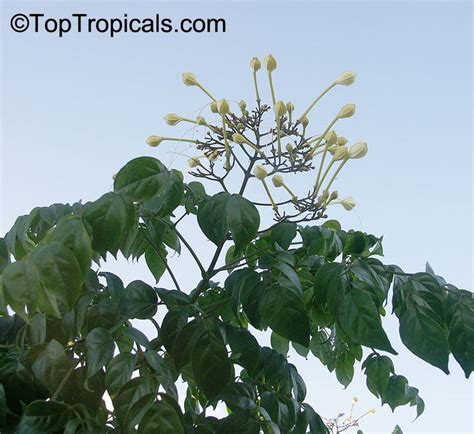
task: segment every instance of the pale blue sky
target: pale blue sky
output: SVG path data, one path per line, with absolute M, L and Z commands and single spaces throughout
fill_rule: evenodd
M 167 111 L 195 116 L 208 101 L 197 89 L 182 86 L 180 73 L 192 70 L 218 97 L 251 101 L 252 91 L 248 59 L 272 52 L 280 63 L 274 77 L 277 92 L 283 100 L 291 99 L 300 111 L 340 73 L 348 69 L 358 72 L 357 84 L 349 88 L 338 88 L 318 105 L 311 122 L 320 131 L 344 103 L 357 102 L 357 114 L 335 129 L 352 141 L 365 140 L 369 143 L 369 156 L 348 166 L 336 184 L 342 196 L 354 196 L 359 204 L 351 214 L 335 208 L 331 217 L 340 219 L 346 229 L 355 227 L 384 237 L 386 259 L 411 272 L 423 269 L 426 260 L 452 283 L 472 290 L 472 7 L 471 3 L 433 2 L 371 2 L 203 3 L 65 2 L 4 2 L 2 21 L 2 214 L 1 233 L 6 232 L 18 214 L 27 213 L 33 206 L 79 200 L 93 200 L 112 187 L 111 177 L 127 160 L 140 155 L 152 155 L 185 171 L 186 158 L 172 152 L 195 154 L 188 146 L 164 145 L 157 150 L 146 147 L 144 140 L 149 134 L 184 135 L 185 129 L 173 130 L 161 121 Z M 449 377 L 403 350 L 393 320 L 386 323 L 400 353 L 394 360 L 397 372 L 407 377 L 426 401 L 426 413 L 413 424 L 414 408 L 398 408 L 393 415 L 386 406 L 380 409 L 377 399 L 365 388 L 365 377 L 356 369 L 356 378 L 346 392 L 315 358 L 306 361 L 294 354 L 291 358 L 308 382 L 308 400 L 325 417 L 347 409 L 354 394 L 359 397 L 361 410 L 377 407 L 377 414 L 365 420 L 362 427 L 368 433 L 389 432 L 397 422 L 407 432 L 473 432 L 473 387 L 453 361 Z M 119 35 L 112 39 L 101 35 L 69 34 L 60 39 L 50 34 L 13 34 L 8 25 L 11 15 L 18 13 L 39 12 L 58 17 L 80 12 L 107 17 L 127 14 L 142 17 L 158 13 L 178 19 L 185 17 L 224 17 L 227 21 L 227 34 L 182 35 L 178 34 Z M 129 266 L 121 262 L 106 268 L 120 273 L 127 282 L 139 277 L 153 282 L 144 265 Z M 173 259 L 183 271 L 180 276 L 186 287 L 194 284 L 187 255 Z M 192 218 L 185 230 L 205 256 L 212 249 L 197 236 Z M 250 193 L 261 194 L 256 183 Z

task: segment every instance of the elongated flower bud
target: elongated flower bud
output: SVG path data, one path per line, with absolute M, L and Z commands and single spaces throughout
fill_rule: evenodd
M 305 116 L 301 119 L 301 123 L 304 128 L 306 128 L 309 123 L 309 119 Z
M 218 113 L 218 111 L 217 102 L 212 101 L 210 105 L 210 109 L 212 113 Z
M 264 64 L 267 71 L 270 72 L 274 71 L 277 67 L 277 62 L 275 58 L 270 54 L 271 55 L 267 55 L 264 59 Z
M 246 111 L 245 110 L 247 106 L 246 102 L 242 100 L 239 103 L 239 107 L 242 111 Z
M 198 160 L 202 157 L 193 157 L 188 160 L 188 165 L 190 168 L 194 168 L 201 165 L 200 161 Z
M 234 133 L 232 136 L 232 141 L 233 141 L 238 144 L 248 143 L 245 137 L 242 134 L 238 133 Z
M 274 107 L 274 111 L 276 116 L 279 117 L 281 117 L 285 115 L 287 110 L 285 104 L 281 101 L 277 101 Z
M 274 186 L 278 188 L 283 186 L 284 184 L 284 183 L 283 179 L 281 175 L 274 175 L 272 178 L 272 182 Z
M 207 155 L 206 156 L 206 157 L 210 163 L 211 163 L 217 160 L 220 154 L 219 151 L 214 151 Z
M 253 57 L 250 61 L 250 66 L 253 71 L 256 72 L 261 69 L 261 63 L 257 57 Z
M 337 145 L 333 145 L 328 148 L 327 147 L 327 151 L 333 155 L 334 155 L 336 151 L 338 148 L 338 146 Z
M 355 200 L 351 197 L 347 197 L 347 198 L 341 200 L 341 204 L 344 208 L 345 210 L 350 211 L 356 206 L 356 204 Z
M 289 142 L 286 146 L 286 148 L 287 152 L 291 154 L 292 153 L 294 149 L 292 145 Z
M 217 106 L 218 112 L 222 115 L 224 115 L 228 113 L 229 111 L 229 106 L 228 102 L 224 99 L 221 99 L 221 100 L 217 102 Z
M 286 110 L 287 108 L 288 113 L 292 113 L 294 110 L 295 109 L 294 104 L 293 104 L 290 102 L 289 101 L 286 105 Z
M 254 170 L 253 173 L 258 180 L 262 181 L 266 178 L 268 174 L 266 170 L 263 166 L 259 165 L 257 165 Z
M 160 145 L 163 140 L 164 142 L 165 138 L 158 136 L 154 135 L 147 137 L 146 142 L 147 144 L 152 147 L 156 147 Z
M 164 118 L 165 122 L 169 125 L 174 126 L 181 122 L 183 119 L 184 118 L 173 113 L 170 113 L 164 116 Z
M 204 117 L 201 116 L 197 116 L 196 119 L 196 124 L 203 126 L 207 126 L 208 125 L 207 122 Z
M 346 145 L 348 141 L 347 140 L 346 138 L 342 136 L 338 136 L 336 142 L 336 143 L 338 146 L 342 146 Z
M 338 193 L 337 191 L 333 191 L 330 195 L 329 197 L 329 201 L 332 201 L 337 199 L 338 197 Z
M 350 71 L 342 73 L 342 74 L 337 78 L 335 82 L 337 85 L 341 85 L 348 86 L 354 83 L 356 78 L 356 73 Z
M 188 73 L 183 73 L 182 76 L 183 83 L 187 86 L 198 86 L 199 84 L 194 74 L 187 72 Z
M 366 142 L 359 142 L 355 144 L 350 147 L 349 152 L 349 158 L 352 159 L 357 159 L 362 158 L 367 154 L 368 150 L 368 146 Z
M 355 108 L 355 104 L 345 104 L 347 105 L 343 106 L 337 116 L 337 118 L 341 119 L 342 118 L 348 118 L 354 115 L 356 107 Z
M 325 136 L 326 145 L 329 146 L 336 144 L 337 138 L 337 134 L 334 132 L 336 131 L 330 130 Z
M 348 158 L 349 156 L 349 151 L 346 146 L 342 146 L 340 147 L 336 147 L 336 149 L 333 155 L 334 162 L 335 161 L 340 161 Z

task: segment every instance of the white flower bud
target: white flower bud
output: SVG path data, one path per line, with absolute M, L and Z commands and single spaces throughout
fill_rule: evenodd
M 261 68 L 261 63 L 257 57 L 253 57 L 250 61 L 250 66 L 253 71 L 256 72 Z
M 275 58 L 270 54 L 271 55 L 267 55 L 264 59 L 264 64 L 267 71 L 270 72 L 274 71 L 277 67 L 277 62 Z
M 274 106 L 274 111 L 277 117 L 281 117 L 285 115 L 287 110 L 285 104 L 281 101 L 277 101 Z
M 376 413 L 376 409 L 373 408 L 369 410 L 368 413 L 373 415 L 374 414 Z
M 197 116 L 196 119 L 196 124 L 203 126 L 207 126 L 208 125 L 204 117 L 200 116 Z
M 229 106 L 228 102 L 224 99 L 221 99 L 221 100 L 217 102 L 217 109 L 219 114 L 223 115 L 227 114 L 229 111 Z
M 278 188 L 283 186 L 284 184 L 284 183 L 283 179 L 281 175 L 274 175 L 272 179 L 272 182 L 274 186 Z
M 304 128 L 306 128 L 309 123 L 309 121 L 307 117 L 305 116 L 301 119 L 301 123 Z
M 354 405 L 358 402 L 358 398 L 357 397 L 353 397 L 352 402 L 353 406 Z
M 232 136 L 232 141 L 233 141 L 238 144 L 248 143 L 247 142 L 247 141 L 243 135 L 239 133 L 234 133 Z
M 289 101 L 286 105 L 286 110 L 287 108 L 288 113 L 292 113 L 293 112 L 295 108 L 293 104 L 290 102 Z
M 165 138 L 158 136 L 154 135 L 147 137 L 146 142 L 147 144 L 152 147 L 156 147 L 160 145 L 163 140 L 164 142 Z
M 212 163 L 213 162 L 217 160 L 219 156 L 219 151 L 214 151 L 207 155 L 206 154 L 206 159 L 207 157 L 208 161 Z
M 337 147 L 337 145 L 333 155 L 333 159 L 336 161 L 339 161 L 347 159 L 349 156 L 349 151 L 346 146 Z
M 182 76 L 183 83 L 187 86 L 198 86 L 199 84 L 194 74 L 187 72 L 189 73 L 183 73 Z
M 353 116 L 355 112 L 355 104 L 345 104 L 347 105 L 343 106 L 337 116 L 339 119 L 343 118 L 347 118 Z
M 336 80 L 335 83 L 338 85 L 343 85 L 348 86 L 354 83 L 356 78 L 356 73 L 350 71 L 342 73 Z
M 218 113 L 217 102 L 213 101 L 210 105 L 210 109 L 212 113 Z
M 337 138 L 337 134 L 334 132 L 336 131 L 330 130 L 325 136 L 326 145 L 329 146 L 336 144 Z
M 268 174 L 266 170 L 263 166 L 259 165 L 257 165 L 254 169 L 253 173 L 257 179 L 261 181 L 265 179 L 266 178 Z
M 188 160 L 188 165 L 190 168 L 194 168 L 201 165 L 200 161 L 198 160 L 202 157 L 193 157 Z
M 349 152 L 349 158 L 352 159 L 357 159 L 362 158 L 367 154 L 368 150 L 368 146 L 366 142 L 359 142 L 355 144 L 350 147 Z
M 338 146 L 342 146 L 346 145 L 348 141 L 347 140 L 346 138 L 342 136 L 338 136 L 337 139 L 336 143 Z
M 332 154 L 333 156 L 335 153 L 338 148 L 338 146 L 337 145 L 333 145 L 328 148 L 328 152 Z
M 181 122 L 183 119 L 182 117 L 177 115 L 173 113 L 170 113 L 166 115 L 165 114 L 164 119 L 165 121 L 168 125 L 173 126 L 174 126 Z
M 341 204 L 344 208 L 345 210 L 350 211 L 356 206 L 356 204 L 355 200 L 351 197 L 347 197 L 347 198 L 341 200 Z

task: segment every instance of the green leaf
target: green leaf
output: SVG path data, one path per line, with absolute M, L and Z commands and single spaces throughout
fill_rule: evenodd
M 241 253 L 246 246 L 256 237 L 260 223 L 260 217 L 257 208 L 250 201 L 239 195 L 233 194 L 228 201 L 227 208 L 228 223 L 236 248 L 236 252 L 237 254 Z
M 194 378 L 199 388 L 209 400 L 221 393 L 230 380 L 232 369 L 231 363 L 228 357 L 226 348 L 219 338 L 210 332 L 206 332 L 196 342 L 193 348 L 192 355 L 192 370 Z
M 400 318 L 400 325 L 399 330 L 402 341 L 407 348 L 413 353 L 430 364 L 439 368 L 448 375 L 449 373 L 448 365 L 449 353 L 449 349 L 447 332 L 440 324 L 427 314 L 425 310 L 418 306 L 414 306 L 404 311 Z
M 104 254 L 108 251 L 114 253 L 119 249 L 121 242 L 125 237 L 133 223 L 135 215 L 135 210 L 132 203 L 120 194 L 109 192 L 104 195 L 95 202 L 90 202 L 84 205 L 83 218 L 91 225 L 93 233 L 93 249 L 99 253 Z
M 118 395 L 113 399 L 113 403 L 115 414 L 120 426 L 126 431 L 123 432 L 130 432 L 130 428 L 139 423 L 147 406 L 151 405 L 157 393 L 157 388 L 153 381 L 149 378 L 143 377 L 136 377 L 131 380 L 120 389 Z M 135 408 L 138 402 L 140 402 L 140 409 Z
M 55 241 L 48 245 L 38 246 L 29 256 L 29 260 L 36 265 L 39 271 L 41 281 L 47 292 L 48 292 L 71 309 L 79 298 L 84 280 L 84 275 L 76 258 L 70 249 L 61 243 Z
M 157 283 L 158 283 L 162 276 L 166 270 L 166 262 L 167 250 L 162 244 L 158 249 L 156 249 L 150 246 L 146 249 L 145 254 L 145 260 L 149 269 L 153 275 Z
M 396 425 L 393 431 L 392 430 L 392 434 L 403 434 L 403 432 L 401 428 L 400 429 L 399 425 Z
M 162 398 L 160 402 L 155 402 L 147 411 L 139 424 L 137 434 L 184 434 L 185 432 L 179 408 L 177 404 L 173 405 L 170 401 L 172 399 L 166 396 L 167 395 L 160 394 Z
M 342 278 L 342 274 L 344 269 L 343 265 L 339 263 L 328 263 L 319 268 L 315 275 L 315 284 L 314 282 L 315 297 L 316 301 L 322 306 L 327 306 L 330 312 L 335 315 L 344 296 L 344 286 Z
M 260 347 L 256 339 L 248 330 L 231 326 L 228 326 L 227 331 L 227 336 L 232 352 L 232 359 L 245 368 L 248 372 L 252 372 L 256 366 L 260 355 Z
M 184 194 L 183 174 L 176 170 L 170 170 L 172 171 L 167 171 L 159 175 L 160 188 L 156 196 L 152 198 L 143 204 L 143 208 L 149 211 L 155 215 L 165 217 L 171 215 L 175 208 L 181 204 Z
M 139 157 L 130 161 L 124 166 L 120 170 L 117 174 L 114 181 L 114 191 L 130 196 L 133 200 L 142 201 L 149 199 L 156 195 L 162 187 L 162 174 L 167 172 L 166 167 L 157 159 L 150 157 Z
M 362 368 L 365 369 L 365 374 L 367 378 L 367 387 L 375 396 L 380 397 L 384 392 L 388 386 L 390 376 L 394 371 L 393 362 L 386 356 L 380 356 L 373 354 L 367 358 L 362 365 Z
M 275 265 L 275 268 L 282 272 L 293 286 L 298 290 L 301 295 L 303 291 L 300 280 L 297 274 L 292 267 L 285 263 L 279 263 Z
M 7 265 L 2 275 L 3 289 L 6 302 L 11 305 L 14 310 L 23 310 L 23 305 L 33 305 L 34 307 L 40 288 L 40 273 L 35 265 L 25 261 L 20 261 Z
M 59 342 L 53 339 L 49 342 L 45 348 L 36 359 L 32 366 L 32 370 L 36 378 L 40 380 L 42 384 L 46 387 L 53 393 L 59 385 L 72 365 L 72 360 L 67 356 L 63 347 Z
M 346 388 L 351 382 L 353 378 L 354 374 L 354 366 L 355 358 L 353 354 L 348 351 L 346 351 L 341 354 L 337 356 L 336 360 L 335 365 L 336 376 L 339 382 Z
M 4 387 L 0 382 L 0 427 L 2 427 L 5 425 L 7 412 L 7 407 L 6 396 Z
M 85 341 L 86 349 L 87 371 L 87 378 L 91 378 L 95 374 L 104 366 L 108 364 L 112 358 L 115 346 L 113 338 L 107 330 L 101 327 L 97 327 L 87 334 Z
M 44 343 L 46 338 L 46 316 L 42 313 L 37 313 L 31 318 L 31 322 L 28 328 L 28 339 L 31 346 L 36 345 Z
M 296 223 L 288 222 L 281 222 L 272 227 L 270 233 L 270 239 L 272 243 L 277 243 L 281 248 L 285 250 L 289 249 L 291 243 L 297 235 L 297 227 Z
M 325 424 L 320 416 L 314 410 L 308 403 L 302 403 L 306 413 L 311 433 L 314 434 L 329 434 L 329 430 Z
M 3 271 L 8 264 L 10 264 L 10 256 L 8 250 L 7 245 L 4 238 L 0 238 L 0 274 L 4 272 Z
M 105 381 L 106 388 L 112 398 L 117 394 L 120 388 L 130 380 L 137 362 L 137 356 L 129 353 L 121 353 L 112 359 L 107 366 Z
M 289 349 L 289 340 L 285 338 L 280 336 L 274 332 L 272 332 L 271 335 L 271 347 L 276 351 L 281 354 L 285 356 L 287 356 Z
M 379 313 L 370 295 L 367 291 L 354 288 L 347 292 L 338 311 L 338 317 L 339 323 L 343 330 L 354 342 L 365 346 L 387 351 L 393 354 L 397 354 L 391 345 L 386 333 L 383 329 Z
M 461 300 L 456 306 L 452 316 L 451 322 L 449 326 L 449 347 L 455 358 L 461 366 L 464 371 L 466 378 L 468 378 L 474 369 L 474 302 L 469 303 L 468 300 Z
M 25 409 L 20 424 L 19 432 L 22 433 L 50 433 L 62 431 L 70 417 L 69 406 L 63 403 L 54 401 L 46 401 L 39 400 L 31 402 Z
M 180 307 L 178 308 L 170 309 L 165 316 L 162 323 L 161 328 L 160 340 L 168 351 L 172 353 L 174 344 L 177 336 L 181 330 L 186 324 L 188 319 L 188 309 L 185 307 Z
M 153 370 L 157 379 L 168 395 L 177 400 L 178 396 L 176 387 L 174 383 L 175 378 L 173 373 L 170 367 L 164 359 L 157 353 L 151 350 L 145 351 L 145 358 L 148 363 Z
M 81 219 L 75 216 L 69 216 L 62 218 L 52 232 L 50 240 L 52 242 L 56 241 L 61 243 L 68 247 L 75 256 L 80 266 L 84 276 L 88 273 L 91 265 L 91 259 L 93 255 L 91 239 Z
M 123 294 L 123 296 L 120 302 L 120 312 L 125 318 L 148 319 L 153 317 L 157 311 L 158 296 L 151 286 L 139 280 L 134 280 L 126 288 Z
M 176 370 L 179 372 L 183 367 L 191 361 L 192 351 L 195 344 L 197 340 L 203 332 L 203 330 L 198 322 L 194 320 L 184 326 L 179 333 L 176 338 L 173 348 L 173 356 L 175 363 Z
M 310 331 L 310 327 L 309 318 L 303 302 L 299 296 L 290 289 L 284 288 L 278 285 L 274 285 L 266 291 L 261 302 L 261 313 L 263 321 L 269 325 L 277 334 L 307 347 L 309 345 Z
M 407 393 L 408 386 L 408 382 L 406 378 L 402 376 L 398 375 L 394 375 L 390 377 L 388 385 L 385 391 L 381 396 L 383 403 L 387 403 L 389 405 L 393 412 L 396 407 L 405 405 L 410 402 L 410 398 Z
M 208 239 L 218 246 L 222 244 L 226 240 L 229 229 L 227 211 L 227 207 L 231 196 L 227 193 L 222 192 L 217 194 L 202 202 L 199 206 L 197 216 L 198 222 L 201 229 Z

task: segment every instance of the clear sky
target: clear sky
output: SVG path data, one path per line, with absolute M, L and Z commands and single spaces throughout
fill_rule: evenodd
M 355 86 L 337 89 L 319 104 L 310 123 L 321 131 L 344 103 L 357 102 L 357 114 L 335 130 L 352 141 L 365 140 L 370 144 L 368 156 L 349 165 L 336 184 L 342 196 L 354 196 L 359 204 L 351 214 L 335 208 L 330 217 L 339 219 L 345 228 L 361 229 L 384 237 L 386 261 L 396 263 L 409 272 L 422 270 L 427 260 L 447 281 L 472 290 L 472 4 L 468 2 L 327 2 L 243 3 L 77 2 L 3 2 L 2 31 L 2 173 L 1 233 L 13 224 L 15 217 L 38 205 L 94 199 L 112 188 L 112 175 L 130 158 L 148 154 L 185 171 L 187 156 L 196 154 L 188 145 L 164 145 L 158 149 L 149 149 L 143 141 L 149 134 L 184 136 L 185 130 L 174 131 L 161 120 L 169 112 L 196 116 L 208 101 L 196 88 L 183 87 L 179 74 L 192 70 L 216 95 L 233 100 L 252 100 L 251 78 L 248 60 L 272 52 L 280 63 L 274 77 L 278 94 L 301 110 L 342 71 L 353 70 L 359 74 Z M 385 323 L 400 355 L 394 359 L 397 373 L 405 375 L 426 401 L 426 413 L 413 424 L 414 408 L 398 408 L 393 415 L 387 406 L 380 408 L 377 400 L 365 387 L 365 379 L 357 366 L 355 380 L 345 391 L 314 357 L 305 360 L 295 354 L 290 355 L 308 384 L 308 400 L 325 417 L 348 409 L 353 395 L 360 399 L 360 412 L 375 406 L 377 414 L 363 421 L 364 433 L 388 433 L 397 422 L 408 433 L 469 433 L 473 431 L 473 382 L 465 379 L 453 360 L 449 377 L 403 350 L 394 320 Z M 165 15 L 177 19 L 185 17 L 225 17 L 228 31 L 224 34 L 121 34 L 112 39 L 103 35 L 67 34 L 61 39 L 51 34 L 15 33 L 8 27 L 12 14 L 38 12 L 57 17 L 83 12 L 96 17 Z M 131 266 L 121 261 L 104 267 L 121 274 L 126 282 L 140 278 L 154 282 L 143 264 Z M 189 258 L 185 255 L 173 258 L 185 287 L 196 283 Z M 209 255 L 212 247 L 197 236 L 192 217 L 184 229 L 203 255 Z M 257 184 L 251 186 L 251 194 L 261 194 Z

